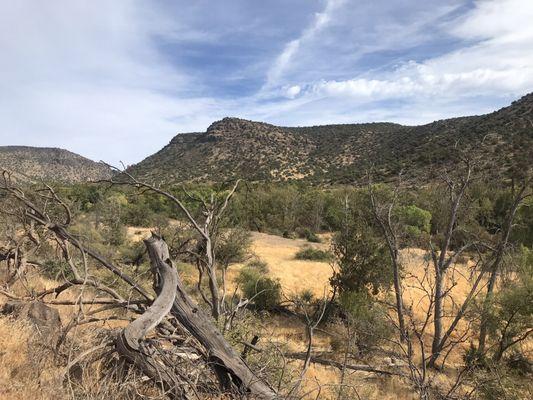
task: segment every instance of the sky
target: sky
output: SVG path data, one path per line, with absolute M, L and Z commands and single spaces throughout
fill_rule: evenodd
M 114 165 L 135 163 L 164 147 L 177 133 L 203 131 L 215 120 L 231 116 L 290 126 L 387 121 L 413 125 L 450 117 L 486 113 L 502 107 L 533 90 L 533 0 L 495 0 L 473 1 L 451 0 L 150 0 L 0 0 L 0 145 L 26 145 L 64 148 L 98 161 L 103 160 Z

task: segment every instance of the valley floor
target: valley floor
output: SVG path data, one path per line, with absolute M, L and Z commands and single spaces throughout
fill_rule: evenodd
M 0 316 L 0 399 L 48 399 L 57 398 L 56 388 L 62 378 L 63 371 L 57 368 L 49 357 L 35 361 L 38 356 L 32 341 L 32 330 L 22 321 L 14 320 L 6 316 Z M 328 235 L 323 235 L 323 243 L 312 244 L 300 239 L 289 239 L 261 233 L 253 233 L 253 252 L 268 265 L 269 274 L 280 281 L 285 296 L 289 297 L 308 289 L 319 299 L 329 294 L 329 279 L 333 271 L 332 266 L 327 262 L 295 260 L 295 253 L 304 246 L 312 246 L 325 250 L 329 248 Z M 411 389 L 400 378 L 381 376 L 373 373 L 347 371 L 344 381 L 355 387 L 360 399 L 406 400 L 415 398 Z M 261 317 L 262 339 L 278 343 L 290 352 L 304 352 L 307 342 L 304 324 L 298 319 L 289 315 L 266 315 Z M 424 292 L 415 287 L 426 278 L 427 258 L 422 249 L 407 249 L 402 252 L 406 289 L 405 298 L 408 306 L 412 308 L 416 318 L 423 319 L 428 305 Z M 312 364 L 305 378 L 304 391 L 309 391 L 307 398 L 317 398 L 319 387 L 321 391 L 318 398 L 336 398 L 341 374 L 336 368 Z M 458 268 L 452 279 L 452 298 L 459 304 L 467 294 L 470 264 L 466 262 Z M 336 337 L 343 334 L 338 329 L 317 330 L 313 345 L 313 351 L 318 354 L 331 354 Z M 436 383 L 448 384 L 454 379 L 455 367 L 461 362 L 462 353 L 469 343 L 464 343 L 448 357 L 447 363 L 450 367 L 447 372 L 439 375 Z M 24 284 L 31 286 L 36 290 L 54 287 L 58 283 L 33 273 Z M 390 367 L 391 359 L 385 355 L 368 358 L 362 357 L 359 363 L 368 363 L 381 368 Z M 144 228 L 129 228 L 129 238 L 134 241 L 140 239 L 150 231 Z M 73 315 L 72 307 L 57 306 L 64 326 Z M 99 328 L 112 329 L 122 325 L 123 321 L 107 321 L 99 324 Z M 232 282 L 243 265 L 230 266 L 227 281 Z M 95 341 L 95 331 L 80 330 L 80 337 L 87 335 L 89 341 Z M 75 298 L 75 293 L 66 291 L 58 299 Z M 301 367 L 301 361 L 289 361 L 296 372 Z M 0 294 L 0 308 L 9 299 Z M 192 268 L 188 273 L 196 272 Z M 453 304 L 446 304 L 449 309 Z

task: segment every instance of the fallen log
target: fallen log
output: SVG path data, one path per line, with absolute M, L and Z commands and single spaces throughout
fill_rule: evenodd
M 187 293 L 182 282 L 178 276 L 176 288 L 177 292 L 171 309 L 171 313 L 187 331 L 191 333 L 206 350 L 209 364 L 216 374 L 223 390 L 230 391 L 235 391 L 242 395 L 248 395 L 255 399 L 273 399 L 277 397 L 276 392 L 266 383 L 259 379 L 225 339 L 213 322 L 210 316 L 203 312 Z M 168 247 L 162 238 L 155 236 L 145 241 L 148 250 L 152 267 L 158 270 L 174 269 L 169 258 Z
M 384 370 L 370 366 L 362 364 L 346 364 L 333 360 L 326 359 L 319 357 L 315 356 L 311 356 L 311 362 L 314 363 L 334 367 L 340 369 L 345 369 L 355 371 L 359 371 L 375 373 L 386 375 L 403 375 L 398 372 Z M 295 352 L 296 353 L 289 353 L 284 355 L 288 358 L 300 360 L 305 360 L 307 354 L 304 352 L 299 353 Z
M 187 399 L 186 393 L 183 382 L 172 367 L 157 359 L 153 351 L 149 351 L 143 342 L 147 333 L 158 325 L 169 312 L 173 305 L 176 294 L 176 287 L 178 279 L 177 271 L 166 263 L 152 264 L 152 270 L 157 297 L 149 308 L 138 318 L 124 328 L 116 341 L 116 349 L 120 355 L 161 386 L 175 397 Z M 155 248 L 158 243 L 151 245 L 157 239 L 153 237 L 145 241 L 148 248 Z

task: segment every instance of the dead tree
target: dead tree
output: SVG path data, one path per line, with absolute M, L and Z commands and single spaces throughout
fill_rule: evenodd
M 443 316 L 444 314 L 443 305 L 446 292 L 444 285 L 446 275 L 448 270 L 462 253 L 472 246 L 470 242 L 449 255 L 454 233 L 457 227 L 458 217 L 460 205 L 467 188 L 471 181 L 472 169 L 473 167 L 470 160 L 465 160 L 466 168 L 464 175 L 459 178 L 459 181 L 455 181 L 447 176 L 445 176 L 445 181 L 450 199 L 450 207 L 443 239 L 440 244 L 438 252 L 430 242 L 431 257 L 433 262 L 435 286 L 434 293 L 434 309 L 433 322 L 434 330 L 431 353 L 428 365 L 434 367 L 443 347 Z
M 400 174 L 398 183 L 394 191 L 392 200 L 385 207 L 385 212 L 382 211 L 375 194 L 372 184 L 369 179 L 368 191 L 370 196 L 372 212 L 382 234 L 386 241 L 391 261 L 393 273 L 393 282 L 395 294 L 396 311 L 398 320 L 400 339 L 402 342 L 406 340 L 407 330 L 406 332 L 404 313 L 401 276 L 401 269 L 398 236 L 393 224 L 392 217 L 393 211 L 397 201 L 398 193 L 401 183 L 401 174 Z
M 443 247 L 441 247 L 439 258 L 431 246 L 432 258 L 435 269 L 435 291 L 434 296 L 435 306 L 434 325 L 436 329 L 432 345 L 432 352 L 427 365 L 434 367 L 437 360 L 449 342 L 459 323 L 464 317 L 473 300 L 478 296 L 482 288 L 485 277 L 489 274 L 487 289 L 482 311 L 481 318 L 478 351 L 481 355 L 484 351 L 487 328 L 487 317 L 491 299 L 511 233 L 516 212 L 523 200 L 531 194 L 526 193 L 529 184 L 527 179 L 515 195 L 507 213 L 499 240 L 495 246 L 490 246 L 485 243 L 477 243 L 473 242 L 465 244 L 450 256 L 444 255 L 448 248 L 450 239 L 457 220 L 456 206 L 460 200 L 459 195 L 464 192 L 463 185 L 468 184 L 469 170 L 467 169 L 466 176 L 452 205 L 452 210 L 448 223 L 448 228 Z M 442 327 L 442 301 L 449 290 L 443 290 L 443 276 L 452 265 L 460 254 L 467 250 L 477 250 L 479 255 L 475 270 L 480 270 L 474 280 L 467 295 L 453 317 L 452 321 L 444 333 Z M 480 251 L 490 250 L 488 255 L 482 255 Z M 441 304 L 437 304 L 440 300 Z
M 91 284 L 97 289 L 108 293 L 111 297 L 101 309 L 106 310 L 116 307 L 123 307 L 134 311 L 143 315 L 123 330 L 117 342 L 116 348 L 123 357 L 161 385 L 166 389 L 172 389 L 171 394 L 186 398 L 186 393 L 178 387 L 184 385 L 184 380 L 169 361 L 162 362 L 153 356 L 153 352 L 158 349 L 145 340 L 146 333 L 155 327 L 160 327 L 167 314 L 173 316 L 202 346 L 205 351 L 207 364 L 215 373 L 222 388 L 226 391 L 235 392 L 255 398 L 271 399 L 277 396 L 275 391 L 267 384 L 258 378 L 220 333 L 210 317 L 203 312 L 188 295 L 170 260 L 167 246 L 162 238 L 155 236 L 145 241 L 150 257 L 156 295 L 155 299 L 133 278 L 126 274 L 118 267 L 97 252 L 85 245 L 73 234 L 69 231 L 71 216 L 69 208 L 49 186 L 41 199 L 45 199 L 45 206 L 40 205 L 12 182 L 8 173 L 4 172 L 3 179 L 0 183 L 0 190 L 10 197 L 10 201 L 19 205 L 24 216 L 33 221 L 40 229 L 50 232 L 64 247 L 65 254 L 69 254 L 69 245 L 79 250 L 83 257 L 84 271 L 79 277 L 37 295 L 40 299 L 50 294 L 58 294 L 72 286 Z M 87 274 L 87 256 L 101 267 L 107 269 L 129 285 L 142 298 L 142 303 L 123 298 L 111 288 L 100 284 Z M 61 221 L 47 213 L 51 203 L 64 211 L 65 218 Z M 87 301 L 80 297 L 77 301 L 67 304 L 82 305 Z M 75 272 L 77 268 L 69 257 L 69 263 Z M 144 301 L 152 305 L 147 309 L 143 306 Z M 89 323 L 95 319 L 88 318 Z
M 222 387 L 227 390 L 236 390 L 242 394 L 250 394 L 258 398 L 275 398 L 276 394 L 273 389 L 257 378 L 257 377 L 224 338 L 210 318 L 195 303 L 186 292 L 182 282 L 178 279 L 176 287 L 177 293 L 170 313 L 200 342 L 207 351 L 209 364 L 214 370 Z M 150 256 L 152 265 L 160 266 L 164 265 L 171 266 L 171 262 L 168 258 L 168 248 L 162 239 L 154 239 L 150 244 Z
M 312 352 L 313 347 L 314 333 L 324 316 L 328 305 L 332 301 L 324 295 L 323 302 L 319 304 L 317 308 L 311 312 L 308 310 L 309 304 L 305 304 L 306 302 L 299 299 L 295 300 L 295 306 L 302 311 L 303 319 L 306 327 L 307 341 L 307 346 L 305 355 L 302 359 L 304 362 L 300 376 L 289 393 L 287 397 L 292 398 L 298 394 L 302 383 L 313 359 Z
M 500 239 L 493 250 L 492 260 L 488 268 L 489 278 L 485 298 L 483 302 L 480 326 L 480 330 L 478 344 L 478 354 L 484 354 L 488 327 L 488 316 L 491 302 L 496 284 L 497 278 L 500 272 L 503 259 L 508 246 L 510 236 L 513 226 L 513 222 L 517 211 L 522 203 L 532 193 L 529 193 L 530 185 L 529 179 L 526 179 L 516 193 L 506 216 Z
M 144 241 L 152 261 L 151 265 L 154 282 L 154 290 L 158 295 L 150 307 L 139 317 L 123 329 L 116 342 L 116 348 L 121 355 L 155 381 L 161 384 L 166 391 L 171 391 L 182 398 L 186 396 L 178 390 L 182 383 L 173 370 L 155 358 L 150 351 L 146 351 L 145 337 L 148 332 L 153 329 L 166 317 L 173 305 L 176 294 L 176 288 L 178 277 L 176 269 L 165 263 L 161 263 L 154 254 L 157 252 L 163 254 L 165 249 L 158 249 L 162 242 L 155 234 L 150 238 Z
M 194 253 L 197 259 L 197 265 L 199 272 L 199 277 L 198 288 L 203 298 L 211 309 L 211 314 L 217 321 L 224 310 L 223 296 L 220 295 L 220 287 L 217 275 L 217 265 L 215 244 L 219 231 L 220 220 L 226 210 L 231 199 L 237 190 L 240 180 L 237 180 L 231 189 L 221 202 L 213 193 L 208 199 L 190 193 L 183 188 L 184 193 L 192 200 L 200 204 L 203 221 L 196 219 L 181 200 L 169 192 L 158 187 L 138 180 L 126 171 L 120 171 L 116 168 L 110 167 L 120 172 L 116 177 L 109 180 L 101 181 L 113 185 L 126 185 L 161 195 L 171 201 L 184 214 L 186 218 L 200 237 L 200 242 Z M 205 296 L 201 288 L 202 280 L 204 275 L 207 275 L 210 294 L 210 299 Z

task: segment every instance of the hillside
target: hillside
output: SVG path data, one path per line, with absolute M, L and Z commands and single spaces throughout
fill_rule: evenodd
M 130 168 L 130 172 L 144 179 L 167 182 L 186 181 L 217 181 L 240 178 L 245 178 L 253 181 L 302 179 L 316 183 L 338 183 L 357 182 L 365 176 L 365 171 L 372 165 L 380 179 L 386 180 L 394 176 L 402 169 L 422 179 L 427 179 L 444 165 L 453 165 L 456 148 L 479 157 L 488 169 L 498 164 L 498 172 L 503 172 L 522 160 L 526 161 L 533 141 L 533 94 L 529 94 L 507 107 L 486 115 L 447 119 L 420 126 L 406 126 L 390 123 L 331 125 L 307 127 L 282 127 L 235 118 L 225 118 L 214 123 L 204 133 L 188 133 L 176 135 L 163 149 Z
M 55 148 L 46 148 L 19 146 L 0 146 L 0 167 L 11 171 L 15 177 L 23 177 L 31 179 L 58 181 L 72 183 L 106 178 L 111 176 L 111 170 L 104 164 L 95 162 L 79 155 L 63 149 Z

